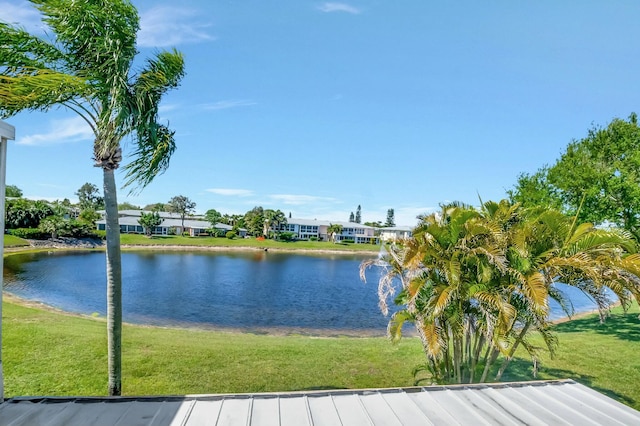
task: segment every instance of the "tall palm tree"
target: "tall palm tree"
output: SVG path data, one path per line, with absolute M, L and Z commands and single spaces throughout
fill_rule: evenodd
M 107 317 L 108 339 L 108 395 L 119 395 L 121 391 L 121 324 L 122 320 L 120 243 L 115 173 L 122 161 L 121 141 L 130 135 L 134 141 L 131 162 L 126 165 L 125 186 L 135 184 L 140 190 L 168 167 L 170 157 L 175 148 L 173 131 L 158 122 L 158 105 L 164 93 L 178 85 L 184 73 L 183 55 L 176 51 L 163 51 L 147 61 L 140 71 L 134 73 L 133 64 L 136 53 L 136 35 L 139 28 L 139 18 L 135 8 L 128 0 L 29 0 L 42 13 L 44 23 L 49 26 L 51 39 L 41 38 L 15 26 L 0 22 L 0 115 L 7 117 L 24 110 L 45 111 L 60 105 L 78 114 L 92 129 L 94 136 L 93 150 L 95 165 L 103 170 L 106 223 Z

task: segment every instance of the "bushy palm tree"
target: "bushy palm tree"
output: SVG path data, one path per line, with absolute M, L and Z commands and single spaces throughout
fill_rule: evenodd
M 608 312 L 609 304 L 605 289 L 611 289 L 626 307 L 633 298 L 640 299 L 640 259 L 632 236 L 625 231 L 598 229 L 589 224 L 577 225 L 573 219 L 552 210 L 540 209 L 523 209 L 506 201 L 484 203 L 481 210 L 458 204 L 443 206 L 442 211 L 422 218 L 411 239 L 402 246 L 391 246 L 386 257 L 386 272 L 379 281 L 379 294 L 383 311 L 387 310 L 386 301 L 395 291 L 394 280 L 401 286 L 396 302 L 404 307 L 392 316 L 387 330 L 394 341 L 401 337 L 402 325 L 408 321 L 414 323 L 421 338 L 427 361 L 424 366 L 434 382 L 475 382 L 480 372 L 479 381 L 485 382 L 500 353 L 505 357 L 496 377 L 498 381 L 520 344 L 536 359 L 538 349 L 528 339 L 534 331 L 541 335 L 549 350 L 553 351 L 557 342 L 550 328 L 548 299 L 554 298 L 570 311 L 570 302 L 554 285 L 559 282 L 578 287 L 596 301 L 603 317 Z M 363 262 L 361 273 L 368 267 L 379 262 Z
M 30 34 L 19 27 L 0 22 L 0 115 L 7 117 L 24 110 L 46 111 L 55 106 L 62 106 L 80 115 L 91 128 L 94 134 L 93 150 L 95 165 L 103 170 L 106 218 L 108 323 L 109 395 L 119 395 L 121 391 L 121 261 L 115 173 L 122 161 L 121 141 L 131 135 L 134 142 L 131 162 L 126 165 L 126 185 L 135 184 L 140 188 L 151 182 L 154 177 L 168 167 L 169 159 L 175 148 L 173 131 L 158 122 L 158 108 L 162 95 L 168 90 L 177 86 L 184 73 L 183 55 L 176 51 L 162 51 L 152 58 L 136 73 L 132 66 L 137 53 L 136 36 L 139 27 L 139 18 L 135 7 L 127 0 L 29 0 L 42 14 L 44 23 L 50 27 L 51 40 Z
M 337 239 L 338 235 L 342 233 L 344 227 L 340 224 L 330 224 L 327 229 L 327 233 L 331 242 L 335 243 Z

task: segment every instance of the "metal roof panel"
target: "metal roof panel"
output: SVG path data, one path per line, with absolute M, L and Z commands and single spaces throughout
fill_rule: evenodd
M 493 424 L 579 424 L 583 425 L 594 424 L 613 425 L 640 424 L 639 412 L 574 381 L 553 381 L 383 389 L 343 390 L 258 394 L 201 395 L 166 397 L 111 397 L 79 398 L 63 397 L 15 398 L 0 404 L 0 424 L 16 426 L 29 425 L 152 425 L 156 426 L 235 425 L 372 425 L 457 424 L 462 425 Z

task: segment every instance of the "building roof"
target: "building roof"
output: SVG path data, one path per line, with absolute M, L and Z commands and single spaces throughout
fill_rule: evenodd
M 378 229 L 381 231 L 389 231 L 393 232 L 397 231 L 404 232 L 412 232 L 413 230 L 413 228 L 409 226 L 396 226 L 392 227 L 383 227 Z
M 373 227 L 353 222 L 331 221 L 311 219 L 291 218 L 287 218 L 287 223 L 290 224 L 306 226 L 329 226 L 333 224 L 337 224 L 341 225 L 345 228 L 357 228 L 374 229 Z
M 207 229 L 212 227 L 208 221 L 193 219 L 189 219 L 185 218 L 184 224 L 185 228 L 192 228 Z M 121 225 L 140 226 L 138 221 L 140 217 L 128 216 L 123 216 L 118 218 L 119 224 Z M 163 219 L 159 227 L 181 227 L 182 223 L 181 219 L 177 218 L 178 219 Z M 220 223 L 216 224 L 216 229 L 227 230 L 231 230 L 232 226 L 225 224 Z M 97 220 L 96 223 L 103 224 L 107 223 L 105 219 Z
M 280 393 L 211 395 L 137 398 L 118 397 L 76 398 L 14 398 L 0 404 L 0 418 L 3 424 L 14 426 L 44 424 L 52 426 L 101 424 L 108 425 L 230 425 L 430 425 L 456 424 L 461 425 L 495 424 L 518 425 L 580 424 L 585 425 L 640 424 L 639 412 L 572 380 L 550 381 L 365 390 L 346 390 Z

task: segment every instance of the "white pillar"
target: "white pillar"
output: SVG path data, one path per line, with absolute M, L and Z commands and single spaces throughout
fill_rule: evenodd
M 0 120 L 0 235 L 4 240 L 5 226 L 6 174 L 6 168 L 7 148 L 8 140 L 15 140 L 15 128 L 12 126 Z M 4 402 L 4 381 L 2 361 L 2 307 L 1 298 L 3 287 L 3 273 L 4 241 L 2 240 L 0 244 L 0 403 Z

